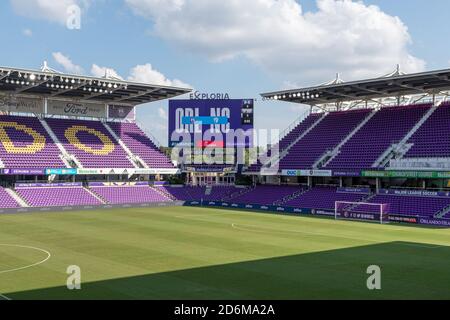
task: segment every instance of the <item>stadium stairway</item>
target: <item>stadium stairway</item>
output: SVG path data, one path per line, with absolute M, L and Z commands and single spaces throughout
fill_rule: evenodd
M 7 188 L 3 189 L 22 207 L 30 207 L 26 201 L 21 197 L 20 197 L 18 193 L 16 193 L 13 189 Z
M 329 113 L 324 113 L 319 119 L 314 122 L 311 126 L 295 139 L 291 142 L 290 142 L 288 146 L 282 150 L 280 150 L 279 154 L 274 157 L 269 159 L 264 165 L 263 163 L 263 167 L 272 166 L 272 167 L 279 163 L 283 158 L 289 154 L 289 150 L 295 145 L 316 127 L 326 118 Z M 302 124 L 301 122 L 296 128 Z M 308 119 L 306 117 L 306 119 L 304 121 Z M 294 129 L 292 131 L 296 129 L 294 127 Z
M 367 124 L 378 111 L 378 109 L 374 109 L 355 129 L 336 146 L 335 149 L 328 153 L 326 153 L 312 166 L 316 169 L 323 166 L 324 167 L 334 159 L 340 153 L 340 149 L 358 132 Z
M 438 219 L 442 219 L 443 218 L 450 213 L 450 205 L 448 206 L 439 212 L 434 215 L 434 218 Z
M 103 204 L 108 204 L 108 202 L 100 196 L 98 195 L 94 192 L 88 188 L 84 187 L 83 187 L 86 191 L 99 201 Z
M 391 145 L 385 153 L 384 152 L 372 167 L 386 167 L 392 159 L 400 159 L 408 152 L 411 147 L 411 145 L 408 146 L 408 142 L 411 138 L 426 122 L 433 114 L 442 103 L 444 101 L 440 101 L 440 102 L 433 105 L 409 132 L 405 136 L 398 144 Z
M 251 186 L 253 187 L 246 188 L 242 188 L 242 190 L 235 192 L 229 195 L 229 196 L 222 199 L 220 200 L 225 201 L 231 201 L 235 198 L 237 198 L 241 196 L 254 190 L 255 188 L 255 186 Z
M 282 199 L 278 201 L 274 202 L 274 205 L 278 205 L 281 206 L 290 201 L 294 199 L 299 197 L 305 193 L 310 189 L 306 188 L 305 189 L 294 192 L 292 195 L 285 197 Z
M 60 157 L 64 164 L 69 168 L 73 167 L 82 168 L 81 164 L 75 156 L 68 153 L 52 130 L 51 129 L 47 122 L 43 118 L 39 117 L 38 118 L 43 127 L 46 131 L 57 147 L 60 151 L 61 152 Z
M 127 154 L 128 155 L 128 159 L 132 162 L 136 169 L 137 168 L 149 168 L 149 167 L 141 158 L 136 155 L 134 155 L 131 151 L 126 145 L 117 135 L 111 128 L 107 123 L 103 122 L 102 123 L 107 130 L 111 135 L 118 143 L 124 150 Z
M 173 195 L 168 192 L 166 192 L 162 189 L 158 187 L 153 186 L 149 186 L 158 193 L 170 200 L 173 201 L 177 201 L 178 199 Z

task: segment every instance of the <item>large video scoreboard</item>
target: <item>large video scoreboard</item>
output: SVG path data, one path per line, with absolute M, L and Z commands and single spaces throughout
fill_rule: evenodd
M 252 147 L 253 139 L 254 109 L 254 103 L 253 99 L 229 99 L 227 100 L 169 100 L 169 146 L 173 147 L 177 146 L 186 147 L 192 146 L 200 148 L 205 147 L 213 147 L 217 148 L 226 147 Z M 233 138 L 233 141 L 226 141 L 231 139 L 232 134 L 240 136 L 244 134 L 246 135 L 245 139 Z M 189 135 L 190 141 L 180 138 L 180 134 Z

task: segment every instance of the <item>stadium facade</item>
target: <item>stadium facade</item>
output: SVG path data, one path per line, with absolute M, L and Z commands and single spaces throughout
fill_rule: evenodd
M 204 164 L 189 165 L 171 160 L 162 150 L 154 138 L 138 125 L 135 110 L 138 105 L 189 93 L 189 89 L 134 83 L 112 78 L 96 78 L 62 74 L 48 68 L 38 71 L 0 67 L 0 212 L 36 210 L 55 208 L 128 206 L 133 205 L 205 205 L 303 214 L 336 215 L 336 203 L 347 202 L 338 215 L 348 219 L 379 220 L 380 214 L 375 203 L 385 206 L 390 221 L 450 226 L 450 136 L 447 131 L 450 124 L 450 70 L 405 75 L 398 70 L 384 77 L 346 83 L 339 79 L 316 87 L 263 94 L 263 98 L 310 105 L 309 111 L 287 128 L 275 147 L 279 152 L 266 155 L 253 164 L 243 167 L 235 163 L 231 166 Z M 235 176 L 241 172 L 253 182 L 249 185 L 233 186 Z M 182 172 L 189 185 L 169 185 L 168 180 Z

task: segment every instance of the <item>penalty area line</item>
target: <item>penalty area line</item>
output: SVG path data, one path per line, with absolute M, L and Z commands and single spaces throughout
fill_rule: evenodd
M 8 297 L 7 296 L 0 293 L 0 300 L 4 299 L 3 300 L 11 301 L 12 299 Z

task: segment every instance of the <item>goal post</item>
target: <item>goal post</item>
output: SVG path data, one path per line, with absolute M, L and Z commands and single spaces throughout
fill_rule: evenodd
M 374 221 L 378 221 L 382 224 L 389 223 L 389 204 L 383 203 L 352 202 L 348 201 L 335 201 L 335 219 L 337 220 L 341 219 L 346 220 L 355 220 Z

